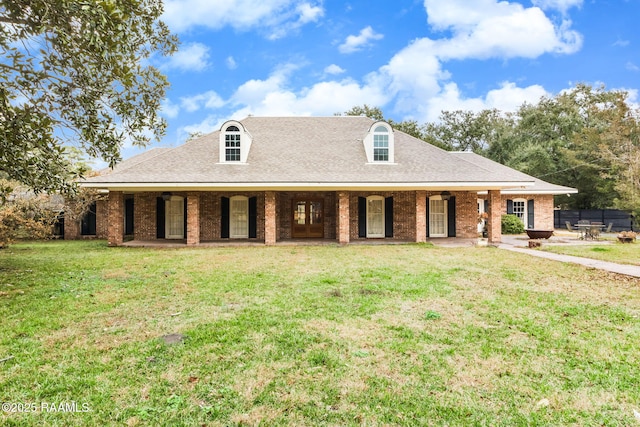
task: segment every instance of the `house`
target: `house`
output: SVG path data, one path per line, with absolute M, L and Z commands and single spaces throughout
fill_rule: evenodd
M 479 213 L 488 212 L 487 227 L 489 240 L 497 243 L 501 238 L 501 215 L 509 212 L 518 215 L 528 228 L 553 229 L 553 194 L 576 193 L 575 189 L 553 185 L 471 153 L 448 152 L 392 128 L 388 123 L 357 116 L 317 117 L 249 117 L 241 120 L 228 120 L 216 131 L 174 148 L 153 149 L 125 161 L 106 173 L 85 180 L 81 185 L 108 193 L 108 199 L 97 204 L 94 229 L 106 236 L 110 245 L 122 245 L 126 240 L 149 241 L 159 240 L 184 242 L 188 245 L 220 241 L 260 242 L 269 245 L 292 239 L 322 239 L 343 244 L 370 239 L 384 239 L 418 242 L 444 237 L 477 238 Z

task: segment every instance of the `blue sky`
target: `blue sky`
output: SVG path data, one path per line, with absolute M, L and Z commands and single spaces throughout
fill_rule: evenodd
M 250 114 L 262 116 L 301 115 L 328 116 L 364 104 L 381 107 L 386 116 L 395 120 L 413 119 L 419 122 L 436 121 L 442 110 L 495 108 L 513 110 L 526 101 L 535 103 L 542 95 L 552 96 L 581 82 L 629 91 L 636 102 L 640 73 L 640 32 L 636 29 L 640 14 L 640 0 L 534 0 L 530 1 L 456 0 L 335 1 L 331 0 L 166 0 L 163 19 L 182 41 L 179 53 L 170 58 L 153 58 L 153 63 L 166 74 L 171 84 L 162 110 L 169 123 L 167 137 L 152 146 L 174 146 L 180 144 L 193 132 L 207 133 L 216 130 L 227 119 L 241 119 Z M 128 147 L 123 153 L 126 158 L 139 151 Z

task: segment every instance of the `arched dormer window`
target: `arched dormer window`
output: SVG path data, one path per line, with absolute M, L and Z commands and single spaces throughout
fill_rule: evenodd
M 363 142 L 364 142 L 368 163 L 381 163 L 388 164 L 394 162 L 394 134 L 393 130 L 389 124 L 385 122 L 380 121 L 374 123 L 371 127 Z
M 220 163 L 228 163 L 233 164 L 242 163 L 246 163 L 252 140 L 251 136 L 244 127 L 241 122 L 233 121 L 228 121 L 221 127 L 219 145 L 219 153 Z

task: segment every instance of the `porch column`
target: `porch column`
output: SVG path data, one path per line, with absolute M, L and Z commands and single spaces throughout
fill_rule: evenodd
M 349 192 L 345 191 L 337 193 L 338 199 L 338 205 L 337 228 L 338 240 L 340 244 L 348 244 L 350 241 L 350 207 Z
M 187 245 L 198 245 L 200 242 L 200 229 L 199 206 L 199 193 L 187 193 L 187 228 L 186 232 L 187 238 Z
M 426 229 L 427 223 L 427 204 L 426 191 L 416 191 L 416 219 L 415 242 L 426 242 L 427 238 L 427 233 Z
M 107 209 L 108 215 L 108 226 L 107 237 L 109 246 L 117 246 L 122 245 L 124 236 L 124 196 L 122 191 L 110 191 L 108 197 L 108 205 Z
M 276 242 L 276 193 L 273 191 L 265 191 L 265 207 L 264 205 L 265 212 L 265 226 L 264 230 L 265 240 L 265 245 L 274 245 Z
M 488 206 L 489 210 L 487 223 L 488 239 L 490 243 L 497 243 L 501 242 L 501 218 L 502 214 L 501 203 L 501 192 L 498 190 L 488 190 Z

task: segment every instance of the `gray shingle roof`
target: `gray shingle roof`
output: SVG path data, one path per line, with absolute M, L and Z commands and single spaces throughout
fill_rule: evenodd
M 361 186 L 371 186 L 413 188 L 474 188 L 485 189 L 529 186 L 534 182 L 534 178 L 503 166 L 499 167 L 442 150 L 402 132 L 395 130 L 395 164 L 368 164 L 363 141 L 374 121 L 366 117 L 338 116 L 334 117 L 248 117 L 240 121 L 252 136 L 253 140 L 246 164 L 219 164 L 219 131 L 198 138 L 172 149 L 163 149 L 153 155 L 142 154 L 124 162 L 108 173 L 85 180 L 84 185 L 103 188 L 130 188 L 147 186 L 179 188 L 203 187 L 210 188 L 220 187 L 249 188 L 268 187 L 351 188 Z
M 471 152 L 452 152 L 451 154 L 459 156 L 467 161 L 488 169 L 499 171 L 501 169 L 507 170 L 515 176 L 519 176 L 523 179 L 534 180 L 534 185 L 531 187 L 523 189 L 516 189 L 504 190 L 503 193 L 524 194 L 530 193 L 535 194 L 539 194 L 543 193 L 548 194 L 570 194 L 579 192 L 576 189 L 569 187 L 553 184 L 534 177 L 519 171 L 510 168 L 497 162 Z

